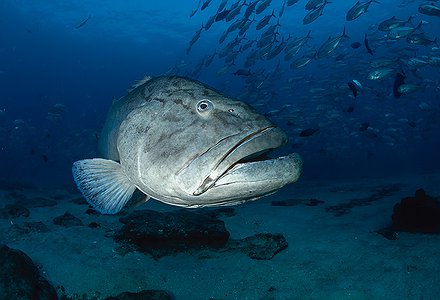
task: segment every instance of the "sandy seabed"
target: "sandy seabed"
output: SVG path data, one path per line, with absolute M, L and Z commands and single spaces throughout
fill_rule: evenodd
M 64 198 L 54 207 L 30 208 L 30 216 L 11 219 L 0 219 L 0 243 L 26 252 L 41 269 L 42 274 L 55 286 L 64 286 L 67 295 L 80 294 L 95 295 L 97 291 L 102 298 L 126 291 L 134 292 L 146 289 L 163 289 L 180 299 L 440 299 L 440 235 L 400 233 L 395 241 L 387 239 L 375 231 L 390 225 L 393 206 L 404 197 L 414 195 L 415 189 L 422 188 L 432 196 L 440 196 L 440 172 L 405 177 L 328 181 L 300 181 L 271 196 L 249 203 L 235 207 L 236 216 L 222 218 L 232 238 L 242 238 L 261 232 L 282 233 L 289 244 L 287 249 L 279 253 L 271 260 L 254 260 L 244 254 L 231 252 L 220 253 L 214 252 L 204 255 L 184 253 L 155 260 L 149 256 L 141 253 L 131 252 L 123 256 L 116 252 L 118 245 L 109 235 L 122 226 L 117 216 L 109 216 L 86 214 L 87 205 L 79 205 L 70 201 L 80 196 L 71 188 L 0 190 L 0 207 L 14 201 L 8 195 L 12 192 L 23 194 L 30 200 L 35 196 Z M 329 208 L 339 204 L 349 203 L 353 199 L 365 199 L 379 190 L 390 186 L 397 187 L 395 192 L 376 201 L 354 205 L 339 216 Z M 7 233 L 12 225 L 40 221 L 49 227 L 50 231 L 12 237 Z M 93 221 L 99 223 L 101 227 L 76 226 L 67 228 L 53 224 L 53 217 L 63 215 L 67 210 L 86 225 Z M 290 206 L 271 206 L 272 200 L 307 199 L 321 199 L 324 203 L 313 206 L 301 204 Z M 175 208 L 151 200 L 139 208 L 163 211 L 169 211 Z

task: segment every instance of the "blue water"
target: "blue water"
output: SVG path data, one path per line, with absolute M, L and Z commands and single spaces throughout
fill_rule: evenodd
M 303 0 L 286 9 L 280 20 L 280 37 L 304 37 L 310 29 L 312 38 L 295 59 L 312 49 L 316 49 L 330 37 L 341 35 L 344 26 L 351 39 L 343 43 L 327 58 L 315 59 L 303 69 L 289 69 L 290 61 L 283 60 L 284 52 L 272 60 L 259 60 L 251 71 L 263 70 L 272 76 L 257 89 L 259 77 L 240 77 L 232 74 L 244 64 L 246 54 L 239 54 L 235 65 L 221 75 L 216 74 L 225 64 L 223 60 L 216 57 L 211 65 L 196 74 L 194 70 L 204 57 L 222 49 L 237 33 L 233 33 L 219 46 L 218 38 L 232 22 L 216 22 L 208 31 L 204 31 L 187 56 L 186 51 L 193 35 L 216 11 L 220 1 L 213 0 L 207 9 L 189 17 L 198 1 L 49 1 L 45 0 L 21 1 L 3 0 L 0 4 L 0 147 L 1 162 L 0 181 L 17 182 L 25 184 L 73 184 L 70 171 L 72 161 L 97 155 L 96 142 L 107 111 L 113 98 L 123 96 L 132 83 L 146 75 L 175 74 L 189 76 L 215 87 L 224 93 L 248 102 L 289 133 L 290 141 L 284 151 L 289 153 L 293 149 L 304 157 L 304 179 L 370 177 L 439 170 L 440 164 L 438 156 L 440 124 L 439 68 L 431 66 L 420 68 L 416 77 L 406 68 L 407 81 L 424 87 L 420 90 L 397 99 L 392 96 L 393 76 L 377 81 L 369 80 L 370 62 L 377 58 L 403 59 L 440 56 L 437 45 L 424 46 L 410 45 L 404 39 L 394 42 L 387 41 L 383 32 L 377 31 L 377 24 L 394 15 L 402 20 L 412 16 L 414 26 L 424 20 L 423 32 L 431 38 L 440 37 L 440 17 L 419 14 L 416 9 L 423 1 L 383 1 L 371 4 L 368 12 L 353 21 L 345 21 L 345 14 L 355 1 L 334 1 L 326 6 L 323 15 L 309 25 L 303 25 L 302 20 L 306 13 Z M 359 80 L 364 87 L 355 101 L 346 83 L 353 79 Z M 299 131 L 311 127 L 319 127 L 320 131 L 309 137 L 299 137 Z M 363 47 L 364 33 L 368 33 L 374 53 L 372 57 Z M 283 3 L 274 0 L 269 8 L 258 16 L 268 15 L 273 7 L 277 16 Z M 369 133 L 376 133 L 375 138 L 358 130 L 363 122 L 370 122 Z M 246 38 L 258 39 L 258 32 L 251 27 Z M 54 116 L 49 114 L 57 103 L 64 108 Z M 363 45 L 358 49 L 351 49 L 350 44 L 357 40 Z M 348 113 L 343 110 L 354 104 L 354 112 Z M 89 17 L 88 21 L 78 29 L 79 23 Z M 227 8 L 235 2 L 228 1 Z M 337 61 L 337 55 L 345 55 Z M 408 126 L 413 121 L 416 127 Z

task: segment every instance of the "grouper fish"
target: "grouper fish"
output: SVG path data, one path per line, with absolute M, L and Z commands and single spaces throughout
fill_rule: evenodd
M 102 157 L 76 161 L 72 168 L 74 179 L 81 193 L 96 210 L 104 214 L 116 214 L 127 204 L 137 189 L 145 195 L 145 199 L 153 198 L 170 205 L 191 208 L 233 205 L 257 199 L 276 191 L 285 185 L 297 181 L 302 171 L 302 160 L 297 153 L 270 159 L 265 153 L 286 144 L 287 135 L 267 119 L 243 102 L 232 99 L 201 83 L 182 77 L 170 76 L 146 78 L 122 98 L 115 100 L 112 104 L 100 136 L 99 147 Z

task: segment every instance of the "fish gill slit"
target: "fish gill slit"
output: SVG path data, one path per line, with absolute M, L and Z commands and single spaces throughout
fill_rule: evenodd
M 203 156 L 205 154 L 210 151 L 210 150 L 214 148 L 219 144 L 226 139 L 230 137 L 230 136 L 229 136 L 221 139 L 215 144 L 203 152 L 194 156 L 194 157 L 186 162 L 175 174 L 176 175 L 178 175 L 180 173 L 190 165 L 193 161 L 199 157 Z

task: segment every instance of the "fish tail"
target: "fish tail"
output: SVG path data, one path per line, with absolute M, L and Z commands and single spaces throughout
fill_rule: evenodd
M 344 25 L 344 27 L 343 32 L 341 36 L 341 38 L 350 39 L 351 39 L 350 36 L 349 37 L 346 33 L 346 29 Z

